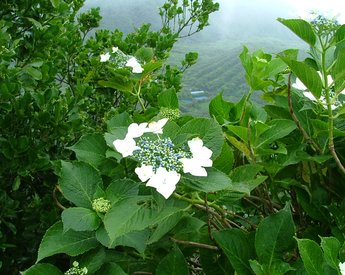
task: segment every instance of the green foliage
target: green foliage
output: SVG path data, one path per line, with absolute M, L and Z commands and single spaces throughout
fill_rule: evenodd
M 208 23 L 208 15 L 218 9 L 218 4 L 210 0 L 196 1 L 167 1 L 160 9 L 163 26 L 154 32 L 147 23 L 125 37 L 121 31 L 97 30 L 93 37 L 86 34 L 98 25 L 100 18 L 98 8 L 76 16 L 84 1 L 51 0 L 44 3 L 18 3 L 7 1 L 1 4 L 0 39 L 7 48 L 1 48 L 0 73 L 0 125 L 3 131 L 0 137 L 1 180 L 5 184 L 0 188 L 1 206 L 1 271 L 13 273 L 28 268 L 23 274 L 48 273 L 57 274 L 87 271 L 91 274 L 233 274 L 341 274 L 339 265 L 344 259 L 344 197 L 345 160 L 343 143 L 345 134 L 343 80 L 344 72 L 343 57 L 344 27 L 321 17 L 310 23 L 300 19 L 278 19 L 282 23 L 310 46 L 310 56 L 299 62 L 297 50 L 288 49 L 275 56 L 260 50 L 251 53 L 245 46 L 240 56 L 249 90 L 238 102 L 226 101 L 221 93 L 209 103 L 210 119 L 190 116 L 180 116 L 178 95 L 184 71 L 195 63 L 198 57 L 196 53 L 187 53 L 180 69 L 165 64 L 176 39 L 201 31 Z M 259 91 L 266 105 L 259 106 L 251 101 Z M 143 147 L 152 145 L 149 155 L 138 158 Z M 172 149 L 162 156 L 159 145 L 163 142 Z M 145 157 L 157 160 L 157 167 L 147 165 Z M 35 265 L 33 260 L 40 235 L 42 236 Z M 291 83 L 299 78 L 306 88 Z M 162 163 L 172 159 L 178 163 Z M 145 144 L 145 138 L 155 141 Z M 42 219 L 43 226 L 35 229 Z M 52 206 L 51 192 L 56 206 Z

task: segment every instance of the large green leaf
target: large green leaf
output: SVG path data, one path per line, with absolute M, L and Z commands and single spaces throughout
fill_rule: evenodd
M 184 256 L 180 250 L 177 246 L 175 246 L 168 255 L 163 258 L 158 265 L 156 270 L 156 274 L 160 274 L 179 275 L 187 275 L 189 274 L 188 270 L 187 263 Z
M 342 92 L 345 88 L 345 66 L 344 62 L 345 58 L 345 48 L 343 48 L 339 50 L 337 57 L 336 63 L 335 63 L 333 71 L 332 71 L 335 84 L 334 88 L 337 93 L 338 93 Z
M 105 228 L 109 236 L 111 242 L 120 237 L 133 231 L 137 231 L 145 229 L 146 227 L 154 221 L 154 216 L 152 211 L 143 207 L 138 205 L 139 197 L 129 198 L 123 199 L 113 204 L 112 208 L 107 212 L 104 218 L 104 222 Z
M 278 18 L 278 21 L 287 27 L 303 40 L 312 46 L 316 43 L 316 36 L 310 23 L 302 19 L 286 19 Z
M 324 260 L 321 248 L 319 246 L 317 243 L 309 239 L 297 239 L 298 246 L 300 254 L 307 272 L 310 275 L 321 275 L 325 274 L 323 270 Z
M 304 63 L 299 61 L 293 60 L 292 60 L 281 55 L 279 55 L 285 63 L 289 66 L 292 71 L 301 81 L 314 96 L 316 99 L 320 98 L 323 86 L 321 79 L 319 75 L 315 69 Z
M 180 221 L 183 216 L 183 212 L 180 210 L 177 212 L 172 212 L 171 214 L 165 215 L 165 217 L 159 222 L 157 227 L 154 231 L 150 238 L 146 243 L 151 244 L 158 241 L 167 233 Z
M 231 109 L 234 105 L 234 104 L 230 102 L 224 101 L 222 97 L 223 93 L 221 93 L 212 99 L 209 105 L 209 110 L 210 116 L 215 118 L 222 125 L 225 121 L 229 121 L 229 114 Z
M 98 244 L 93 232 L 84 232 L 80 231 L 78 232 L 71 230 L 64 232 L 63 230 L 63 226 L 61 222 L 58 222 L 48 229 L 42 239 L 38 252 L 37 262 L 47 257 L 60 253 L 64 253 L 70 256 L 76 256 L 81 254 L 91 249 L 96 247 Z
M 96 237 L 99 242 L 104 246 L 108 248 L 114 248 L 118 246 L 122 246 L 131 247 L 137 250 L 140 254 L 144 255 L 145 250 L 147 245 L 147 241 L 149 237 L 150 233 L 150 232 L 148 228 L 140 231 L 132 231 L 117 238 L 111 241 L 107 232 L 103 226 L 96 231 Z
M 332 267 L 335 269 L 339 269 L 338 268 L 339 263 L 338 256 L 340 249 L 341 246 L 339 240 L 334 237 L 320 237 L 321 239 L 321 246 L 324 253 L 324 257 L 326 262 Z
M 277 140 L 286 136 L 296 129 L 296 125 L 292 120 L 282 119 L 274 119 L 276 120 L 272 120 L 267 124 L 270 128 L 263 132 L 255 142 L 253 145 L 256 149 L 266 144 L 269 144 Z
M 79 265 L 81 267 L 86 267 L 88 271 L 88 274 L 93 274 L 98 270 L 99 270 L 106 260 L 107 258 L 106 249 L 102 246 L 101 246 L 97 248 L 89 251 L 85 253 L 78 259 Z
M 91 208 L 92 202 L 97 191 L 102 185 L 102 180 L 98 172 L 95 168 L 88 164 L 83 162 L 69 162 L 61 161 L 61 170 L 60 187 L 63 194 L 66 198 L 77 206 L 88 208 Z
M 87 162 L 97 167 L 104 161 L 106 153 L 107 147 L 106 143 L 102 134 L 88 134 L 83 136 L 82 136 L 80 140 L 75 144 L 73 146 L 69 147 L 68 148 L 75 152 L 78 159 L 78 160 L 82 161 Z
M 255 239 L 255 248 L 259 259 L 261 264 L 266 264 L 269 270 L 271 269 L 271 266 L 275 259 L 280 259 L 285 251 L 293 247 L 295 243 L 293 237 L 295 233 L 295 226 L 292 217 L 289 205 L 286 205 L 283 209 L 276 213 L 269 216 L 261 221 L 256 232 Z
M 36 275 L 41 274 L 58 275 L 63 275 L 63 273 L 56 267 L 51 264 L 45 263 L 40 263 L 34 265 L 25 271 L 20 274 L 25 275 Z
M 178 98 L 174 89 L 169 89 L 162 92 L 158 95 L 158 101 L 159 107 L 166 107 L 172 109 L 178 109 L 179 107 Z
M 120 266 L 114 263 L 106 263 L 106 264 L 102 266 L 102 268 L 94 275 L 127 275 L 127 273 L 126 273 L 122 270 Z
M 135 182 L 134 181 L 130 179 L 124 178 L 125 179 L 121 179 L 113 180 L 107 188 L 106 191 L 106 195 L 107 199 L 111 201 L 112 205 L 113 204 L 122 199 L 129 197 L 135 196 L 138 194 L 139 190 L 139 183 Z
M 211 167 L 207 169 L 207 177 L 198 177 L 187 174 L 182 175 L 181 178 L 181 182 L 187 186 L 195 190 L 206 192 L 214 192 L 219 191 L 225 189 L 229 189 L 231 186 L 231 180 L 228 175 L 225 174 L 216 169 Z
M 249 260 L 255 258 L 255 253 L 253 241 L 249 236 L 242 231 L 238 229 L 230 229 L 222 231 L 217 231 L 212 234 L 219 246 L 222 248 L 232 265 L 238 275 L 253 274 L 250 267 Z
M 101 222 L 101 221 L 97 214 L 92 210 L 86 208 L 78 207 L 71 207 L 73 208 L 68 208 L 63 211 L 61 215 L 63 226 L 65 232 L 71 229 L 75 231 L 91 231 L 96 230 L 99 226 Z

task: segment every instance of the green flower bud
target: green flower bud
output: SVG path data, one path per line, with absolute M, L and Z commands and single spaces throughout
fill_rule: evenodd
M 105 213 L 110 209 L 111 205 L 110 201 L 105 199 L 102 197 L 100 198 L 94 199 L 92 203 L 92 209 L 96 211 L 97 212 L 101 213 Z
M 159 115 L 164 118 L 168 118 L 169 120 L 173 120 L 178 118 L 180 117 L 180 113 L 179 109 L 171 109 L 166 107 L 162 107 L 160 110 L 160 111 Z
M 66 275 L 86 275 L 88 273 L 88 269 L 86 267 L 80 268 L 79 267 L 79 263 L 76 261 L 74 261 L 72 265 L 74 266 L 72 267 L 63 274 Z

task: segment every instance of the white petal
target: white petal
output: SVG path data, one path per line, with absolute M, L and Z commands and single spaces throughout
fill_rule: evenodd
M 123 157 L 131 156 L 132 155 L 134 150 L 141 149 L 137 146 L 136 145 L 135 140 L 131 138 L 126 138 L 123 140 L 118 139 L 113 142 L 113 144 L 114 146 L 117 151 L 122 154 Z
M 299 90 L 307 90 L 307 87 L 303 84 L 299 78 L 296 78 L 296 81 L 293 85 L 292 83 L 292 87 L 293 87 Z
M 108 51 L 106 54 L 101 54 L 100 57 L 100 62 L 105 62 L 109 60 L 110 59 L 110 55 Z
M 192 159 L 184 158 L 183 158 L 179 160 L 181 161 L 183 165 L 183 169 L 184 173 L 189 173 L 195 176 L 207 176 L 207 172 L 205 168 L 204 168 L 201 166 L 210 167 L 212 166 L 212 162 L 213 161 L 209 160 L 211 163 L 203 163 L 198 160 L 199 159 L 190 158 Z M 200 165 L 202 164 L 208 164 L 206 165 Z
M 112 53 L 116 53 L 118 51 L 118 47 L 112 47 Z
M 146 132 L 151 132 L 157 134 L 162 134 L 163 132 L 163 128 L 165 124 L 166 124 L 168 120 L 167 118 L 164 118 L 156 122 L 154 121 L 149 123 L 147 129 L 146 127 Z
M 179 174 L 175 171 L 170 171 L 168 172 L 165 168 L 161 167 L 157 169 L 156 174 L 153 175 L 146 185 L 152 187 L 156 188 L 157 192 L 158 192 L 163 195 L 166 199 L 170 197 L 170 196 L 174 191 L 176 187 L 176 185 L 180 179 L 180 174 Z
M 317 101 L 313 94 L 310 92 L 303 92 L 304 96 L 313 101 Z
M 142 136 L 145 132 L 145 128 L 146 130 L 147 123 L 142 123 L 138 125 L 137 123 L 133 123 L 129 125 L 128 130 L 126 137 L 127 138 L 136 138 Z
M 343 263 L 339 263 L 339 265 L 340 271 L 342 275 L 345 275 L 345 262 Z
M 195 151 L 203 147 L 203 143 L 202 139 L 201 139 L 197 137 L 196 138 L 192 138 L 194 139 L 188 141 L 188 145 L 191 151 Z
M 142 73 L 144 70 L 139 63 L 138 65 L 133 67 L 132 70 L 133 73 Z
M 154 175 L 153 167 L 149 165 L 148 166 L 144 165 L 140 166 L 142 167 L 138 167 L 135 169 L 135 173 L 138 175 L 139 179 L 143 182 L 145 182 L 149 179 Z

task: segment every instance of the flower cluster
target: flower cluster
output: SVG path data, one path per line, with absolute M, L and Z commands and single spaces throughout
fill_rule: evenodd
M 327 104 L 326 100 L 324 96 L 322 96 L 318 99 L 310 92 L 309 92 L 307 88 L 302 82 L 299 78 L 296 78 L 296 82 L 292 84 L 292 88 L 293 87 L 296 89 L 303 91 L 303 94 L 304 96 L 312 101 L 322 103 L 320 104 L 324 107 L 323 108 L 327 109 Z M 328 86 L 331 87 L 332 87 L 334 83 L 331 75 L 328 75 L 327 78 Z M 334 110 L 341 104 L 339 101 L 337 101 L 333 104 L 331 105 L 331 109 Z M 344 90 L 339 93 L 345 95 L 345 90 Z M 320 77 L 322 77 L 320 70 L 318 73 L 319 73 Z M 335 96 L 333 92 L 332 98 L 333 97 Z M 330 92 L 332 93 L 332 89 Z
M 112 47 L 112 53 L 108 52 L 105 53 L 100 55 L 100 62 L 105 62 L 109 61 L 112 56 L 115 56 L 115 61 L 117 66 L 120 67 L 131 67 L 133 73 L 142 73 L 144 69 L 142 67 L 136 58 L 125 54 L 120 50 L 116 47 Z
M 73 267 L 72 267 L 63 274 L 66 275 L 86 275 L 88 273 L 88 269 L 86 267 L 80 268 L 79 267 L 79 263 L 76 261 L 73 262 Z
M 170 138 L 161 138 L 159 135 L 163 133 L 163 128 L 169 119 L 164 118 L 156 122 L 136 124 L 135 122 L 129 125 L 126 136 L 123 140 L 118 139 L 113 142 L 115 148 L 123 157 L 132 156 L 141 164 L 134 171 L 142 182 L 146 182 L 146 186 L 153 187 L 167 199 L 174 191 L 181 177 L 182 172 L 197 176 L 208 176 L 205 167 L 212 167 L 212 161 L 211 159 L 212 151 L 203 145 L 203 141 L 198 137 L 188 141 L 188 151 L 187 146 L 181 146 L 181 148 L 176 148 Z M 146 133 L 150 133 L 157 134 L 157 138 L 152 138 L 152 136 L 142 137 Z M 139 138 L 138 142 L 135 141 L 135 138 Z
M 110 201 L 105 199 L 102 197 L 100 198 L 94 199 L 92 202 L 92 209 L 96 211 L 97 212 L 102 213 L 106 213 L 110 209 L 111 205 Z

